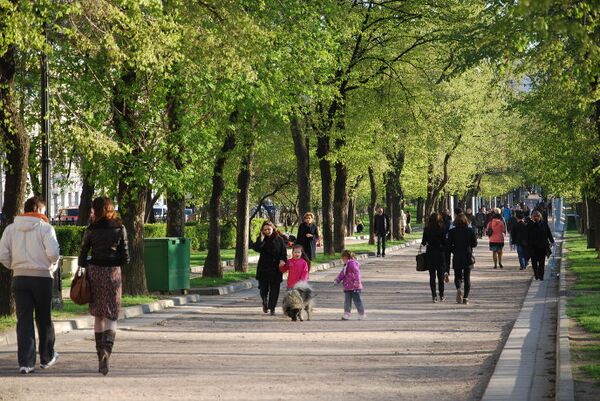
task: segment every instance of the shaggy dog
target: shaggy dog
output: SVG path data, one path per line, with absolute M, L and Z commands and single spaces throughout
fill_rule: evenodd
M 282 303 L 284 315 L 288 316 L 294 321 L 298 320 L 303 321 L 301 313 L 304 309 L 307 314 L 307 320 L 310 320 L 310 318 L 314 304 L 314 300 L 313 299 L 315 295 L 313 290 L 307 282 L 302 281 L 297 283 L 293 288 L 287 291 Z

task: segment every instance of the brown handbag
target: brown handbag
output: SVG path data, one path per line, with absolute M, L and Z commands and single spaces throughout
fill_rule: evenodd
M 87 269 L 83 269 L 82 267 L 79 267 L 72 281 L 70 291 L 70 297 L 72 301 L 76 304 L 80 305 L 84 305 L 89 303 L 91 298 L 91 290 L 88 279 L 87 273 Z

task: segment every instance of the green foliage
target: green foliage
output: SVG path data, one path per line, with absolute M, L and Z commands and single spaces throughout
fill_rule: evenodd
M 152 224 L 144 224 L 144 237 L 147 238 L 157 238 L 166 237 L 166 223 L 154 223 Z
M 78 256 L 80 251 L 84 230 L 85 232 L 86 227 L 78 226 L 54 226 L 60 248 L 60 254 L 66 256 Z

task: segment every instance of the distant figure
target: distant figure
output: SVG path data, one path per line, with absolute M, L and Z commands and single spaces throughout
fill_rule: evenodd
M 383 213 L 383 208 L 378 208 L 376 213 L 374 217 L 374 234 L 377 238 L 377 257 L 385 257 L 386 238 L 389 233 L 390 229 L 390 221 L 388 216 Z
M 520 210 L 515 210 L 515 218 L 516 220 L 509 231 L 510 231 L 510 238 L 511 244 L 515 246 L 517 251 L 518 258 L 519 260 L 520 270 L 525 270 L 527 266 L 528 262 L 527 249 L 527 224 L 524 219 L 523 212 Z
M 406 224 L 405 231 L 406 233 L 410 233 L 412 232 L 411 223 L 411 214 L 409 210 L 408 209 L 405 213 L 406 217 Z
M 13 272 L 12 285 L 14 293 L 16 308 L 17 355 L 20 374 L 34 373 L 36 361 L 36 350 L 34 324 L 34 310 L 39 342 L 40 366 L 43 369 L 49 368 L 57 362 L 59 354 L 54 350 L 55 340 L 55 332 L 51 317 L 53 278 L 59 257 L 59 246 L 55 231 L 44 214 L 46 205 L 40 197 L 35 196 L 26 200 L 24 207 L 25 213 L 15 217 L 14 222 L 6 227 L 0 241 L 0 263 Z
M 446 268 L 444 260 L 445 240 L 445 234 L 442 221 L 441 216 L 434 212 L 429 217 L 423 230 L 421 245 L 426 246 L 425 261 L 429 270 L 430 284 L 430 288 L 433 302 L 436 303 L 438 299 L 436 292 L 436 277 L 438 282 L 439 296 L 439 301 L 445 301 L 444 290 L 444 276 L 446 272 Z
M 315 259 L 316 255 L 316 250 L 319 233 L 317 225 L 314 222 L 314 217 L 313 213 L 308 212 L 303 215 L 303 222 L 299 225 L 298 230 L 298 234 L 296 240 L 296 244 L 301 245 L 306 255 L 308 256 L 309 260 Z
M 531 220 L 527 225 L 527 244 L 529 256 L 531 257 L 532 266 L 535 280 L 544 280 L 544 273 L 546 256 L 550 254 L 551 248 L 551 244 L 554 244 L 554 239 L 547 223 L 542 220 L 542 216 L 540 212 L 536 210 L 531 214 Z
M 356 226 L 356 229 L 357 233 L 362 233 L 364 230 L 364 226 L 363 222 L 359 220 Z
M 477 236 L 482 239 L 483 234 L 483 230 L 485 226 L 486 222 L 486 208 L 482 206 L 481 208 L 480 206 L 480 210 L 475 216 L 475 224 L 477 232 Z

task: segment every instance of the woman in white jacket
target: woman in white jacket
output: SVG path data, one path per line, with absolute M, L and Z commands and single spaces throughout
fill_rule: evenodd
M 35 334 L 33 323 L 33 315 L 35 310 L 35 321 L 38 329 L 39 339 L 40 367 L 44 369 L 49 367 L 56 363 L 59 354 L 54 351 L 55 335 L 51 317 L 51 309 L 53 274 L 56 269 L 59 256 L 59 246 L 54 229 L 48 222 L 47 217 L 43 214 L 45 210 L 45 203 L 40 197 L 34 197 L 27 200 L 24 207 L 25 213 L 14 218 L 14 222 L 6 228 L 0 241 L 0 263 L 13 271 L 12 285 L 15 296 L 17 323 L 18 360 L 20 373 L 26 374 L 34 371 L 36 359 Z

